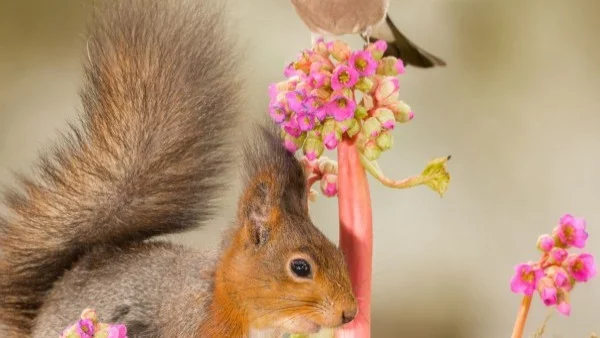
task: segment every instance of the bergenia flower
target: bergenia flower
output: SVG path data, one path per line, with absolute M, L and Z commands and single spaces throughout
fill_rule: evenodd
M 299 113 L 297 116 L 297 120 L 298 126 L 301 131 L 307 131 L 312 130 L 315 124 L 315 120 L 313 116 L 307 113 Z
M 568 254 L 567 250 L 560 248 L 555 247 L 551 249 L 549 253 L 549 257 L 551 262 L 559 265 L 567 258 Z
M 301 89 L 299 89 L 288 92 L 285 96 L 287 100 L 289 108 L 295 112 L 299 112 L 299 111 L 303 110 L 303 103 L 307 96 L 307 94 L 305 90 Z
M 383 105 L 392 104 L 396 103 L 398 99 L 399 87 L 399 83 L 397 78 L 393 77 L 385 77 L 378 83 L 374 93 L 374 97 L 378 105 Z
M 539 280 L 538 286 L 538 291 L 542 300 L 546 306 L 551 306 L 557 304 L 558 298 L 558 291 L 554 282 L 550 277 L 544 277 Z
M 333 95 L 329 102 L 328 107 L 329 112 L 333 118 L 337 121 L 342 121 L 353 117 L 356 108 L 356 104 L 353 99 L 347 97 L 342 94 L 337 93 Z
M 385 129 L 389 130 L 394 129 L 396 122 L 395 116 L 393 112 L 389 109 L 385 107 L 380 107 L 382 108 L 378 108 L 373 112 L 373 116 L 377 118 L 381 124 L 381 126 Z
M 554 246 L 554 238 L 547 234 L 546 234 L 539 236 L 537 246 L 540 251 L 544 252 L 549 252 Z
M 107 338 L 127 338 L 127 330 L 125 326 L 121 324 L 117 324 L 119 325 L 114 325 L 109 328 L 108 330 L 108 334 Z
M 356 51 L 352 53 L 349 59 L 349 64 L 359 75 L 364 76 L 370 76 L 374 74 L 377 68 L 378 63 L 376 62 L 371 53 L 365 50 L 366 51 Z
M 382 58 L 384 53 L 387 49 L 387 45 L 386 41 L 382 40 L 378 40 L 368 46 L 367 46 L 366 50 L 370 52 L 373 56 L 374 59 L 379 60 Z
M 328 110 L 327 111 L 327 106 L 324 101 L 324 100 L 315 95 L 311 95 L 306 99 L 304 103 L 304 107 L 316 118 L 320 121 L 322 121 L 326 118 Z
M 329 52 L 337 61 L 342 61 L 340 62 L 346 61 L 349 57 L 351 53 L 351 50 L 349 46 L 345 43 L 341 41 L 337 40 L 336 41 L 332 41 L 327 43 L 327 47 Z
M 269 107 L 269 112 L 271 117 L 275 123 L 280 124 L 284 122 L 286 118 L 287 114 L 286 110 L 284 106 L 280 104 L 274 104 Z
M 127 330 L 124 324 L 116 324 L 100 323 L 95 311 L 92 309 L 85 309 L 80 316 L 81 319 L 73 325 L 69 326 L 62 332 L 60 338 L 127 338 Z
M 325 174 L 321 180 L 321 190 L 325 196 L 332 197 L 336 195 L 337 193 L 337 175 L 335 174 Z
M 569 297 L 568 292 L 560 291 L 559 290 L 558 297 L 558 301 L 557 310 L 562 314 L 566 316 L 569 316 L 571 312 L 571 306 L 569 302 Z
M 323 143 L 325 147 L 329 150 L 332 150 L 336 148 L 340 139 L 335 131 L 331 131 L 323 135 Z
M 340 90 L 346 88 L 352 88 L 358 81 L 359 74 L 356 70 L 343 64 L 339 64 L 334 70 L 331 79 L 331 87 L 335 90 Z
M 572 246 L 578 248 L 584 248 L 588 235 L 586 231 L 586 223 L 584 219 L 575 217 L 569 214 L 567 214 L 560 218 L 560 223 L 554 232 L 560 241 L 560 242 L 566 249 Z
M 515 293 L 522 293 L 529 296 L 532 295 L 536 288 L 538 282 L 544 274 L 542 270 L 536 267 L 531 263 L 524 263 L 516 266 L 515 269 L 515 273 L 511 280 L 511 290 Z
M 320 157 L 324 150 L 324 145 L 322 141 L 318 137 L 314 136 L 306 137 L 306 140 L 304 144 L 303 151 L 307 160 L 313 161 Z
M 570 279 L 567 273 L 564 269 L 560 267 L 553 266 L 549 268 L 548 267 L 546 275 L 552 278 L 556 286 L 556 287 L 570 291 L 570 290 L 572 286 L 570 280 Z
M 385 76 L 394 76 L 405 73 L 405 68 L 402 60 L 391 57 L 384 57 L 379 63 L 376 70 L 377 74 Z
M 325 73 L 319 72 L 311 72 L 311 76 L 310 74 L 307 79 L 307 84 L 311 87 L 316 89 L 330 84 L 330 75 Z
M 298 118 L 297 114 L 296 116 L 292 116 L 290 119 L 283 123 L 283 125 L 285 132 L 296 138 L 300 137 L 302 133 L 297 119 Z
M 77 322 L 76 326 L 76 330 L 78 334 L 79 334 L 81 338 L 90 338 L 94 337 L 95 330 L 94 325 L 94 323 L 89 319 L 82 319 Z
M 597 272 L 595 264 L 594 258 L 591 254 L 587 253 L 581 253 L 583 254 L 571 255 L 566 259 L 565 264 L 567 269 L 569 273 L 572 278 L 579 282 L 586 282 L 595 276 Z

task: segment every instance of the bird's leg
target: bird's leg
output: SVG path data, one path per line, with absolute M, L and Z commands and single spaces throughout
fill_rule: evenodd
M 366 40 L 365 47 L 369 45 L 372 31 L 372 26 L 367 26 L 362 30 L 360 34 L 364 38 L 365 42 Z

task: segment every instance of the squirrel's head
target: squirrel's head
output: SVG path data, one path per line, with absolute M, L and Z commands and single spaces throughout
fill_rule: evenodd
M 295 157 L 282 146 L 280 138 L 268 131 L 262 131 L 259 145 L 248 149 L 245 166 L 247 177 L 245 189 L 239 204 L 237 223 L 224 257 L 217 281 L 226 284 L 231 299 L 235 300 L 247 317 L 248 325 L 253 329 L 280 329 L 289 333 L 312 333 L 324 328 L 334 328 L 350 321 L 356 316 L 358 307 L 352 289 L 343 253 L 311 222 L 308 212 L 306 179 L 302 167 Z

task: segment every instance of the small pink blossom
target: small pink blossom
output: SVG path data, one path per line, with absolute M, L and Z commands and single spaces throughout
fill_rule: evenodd
M 370 76 L 374 74 L 377 68 L 377 63 L 374 59 L 371 53 L 367 51 L 354 51 L 350 57 L 349 62 L 350 67 L 356 70 L 357 73 L 362 76 Z
M 554 238 L 547 234 L 543 234 L 545 235 L 541 235 L 538 239 L 538 245 L 537 243 L 538 249 L 539 249 L 544 252 L 549 252 L 554 246 Z
M 405 73 L 405 67 L 403 61 L 401 59 L 397 59 L 396 66 L 396 70 L 398 74 L 402 74 Z
M 569 302 L 569 300 L 568 293 L 564 291 L 560 291 L 558 295 L 558 301 L 557 310 L 562 314 L 566 316 L 569 316 L 571 311 L 571 306 Z
M 121 324 L 116 324 L 118 325 L 112 325 L 109 329 L 107 338 L 127 338 L 127 330 L 125 326 Z
M 586 221 L 582 218 L 578 218 L 573 216 L 569 214 L 565 214 L 560 220 L 560 225 L 554 230 L 561 243 L 567 248 L 571 246 L 578 248 L 584 248 L 588 235 L 586 231 Z
M 356 70 L 344 64 L 340 64 L 334 69 L 331 80 L 331 87 L 335 90 L 340 90 L 344 88 L 351 88 L 357 83 L 359 75 Z
M 313 72 L 308 76 L 307 80 L 307 84 L 314 89 L 316 89 L 320 88 L 329 83 L 329 76 L 326 74 L 319 72 Z
M 298 126 L 301 131 L 305 131 L 312 130 L 314 126 L 315 122 L 313 116 L 306 113 L 299 113 L 297 116 Z
M 328 150 L 332 150 L 336 148 L 338 144 L 338 140 L 339 141 L 335 132 L 333 131 L 324 135 L 323 140 L 324 145 Z
M 286 118 L 287 114 L 285 107 L 279 104 L 274 104 L 269 107 L 269 111 L 271 117 L 275 123 L 280 124 L 284 122 Z
M 378 84 L 374 94 L 375 99 L 379 105 L 383 105 L 395 103 L 397 101 L 399 92 L 399 83 L 397 78 L 393 77 L 384 77 Z
M 300 112 L 303 108 L 302 102 L 306 99 L 307 95 L 306 91 L 302 89 L 298 89 L 298 90 L 291 91 L 287 93 L 285 97 L 286 97 L 288 104 L 289 108 L 295 112 Z
M 543 276 L 543 272 L 540 268 L 535 267 L 530 263 L 523 263 L 515 266 L 515 274 L 511 280 L 511 288 L 512 292 L 517 293 L 522 293 L 526 295 L 532 295 L 535 289 L 538 282 Z
M 292 116 L 290 119 L 283 123 L 284 130 L 290 135 L 294 137 L 300 137 L 301 133 L 301 131 L 298 123 L 297 116 Z
M 558 288 L 564 289 L 568 292 L 571 288 L 571 285 L 569 277 L 567 273 L 563 268 L 557 267 L 552 267 L 548 274 L 548 276 L 552 277 L 555 284 Z
M 572 278 L 579 282 L 586 282 L 595 276 L 597 272 L 595 264 L 594 258 L 591 254 L 587 253 L 581 253 L 583 254 L 573 255 L 569 256 L 565 262 L 568 271 Z
M 321 182 L 321 190 L 325 196 L 332 197 L 336 195 L 337 193 L 337 175 L 335 174 L 326 174 L 322 177 Z
M 356 108 L 356 104 L 353 99 L 347 97 L 341 94 L 334 94 L 330 100 L 329 105 L 329 111 L 336 121 L 341 121 L 345 120 L 354 116 L 354 112 Z
M 322 121 L 326 118 L 327 114 L 327 107 L 324 101 L 320 98 L 315 95 L 311 95 L 305 100 L 304 105 L 310 114 L 311 114 L 315 117 L 320 121 Z
M 542 300 L 546 306 L 551 306 L 557 304 L 557 298 L 558 292 L 553 280 L 548 277 L 543 277 L 539 282 L 538 291 Z
M 77 322 L 76 330 L 78 334 L 79 334 L 81 338 L 91 338 L 94 336 L 95 330 L 93 321 L 89 319 L 82 319 Z
M 378 40 L 373 44 L 376 49 L 381 52 L 385 52 L 386 49 L 387 51 L 387 42 L 383 40 Z
M 344 42 L 339 40 L 334 40 L 336 41 L 331 41 L 326 44 L 327 47 L 330 54 L 337 60 L 341 62 L 346 61 L 350 55 L 351 51 L 350 47 L 345 43 Z
M 567 258 L 568 254 L 568 253 L 565 249 L 561 248 L 554 248 L 550 250 L 549 255 L 552 262 L 558 264 L 562 264 L 563 261 Z

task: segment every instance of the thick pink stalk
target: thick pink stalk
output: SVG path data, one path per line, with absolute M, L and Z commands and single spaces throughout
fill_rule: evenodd
M 349 267 L 353 289 L 358 301 L 359 307 L 358 315 L 354 320 L 337 331 L 336 337 L 351 337 L 370 338 L 372 256 L 373 235 L 372 230 L 372 214 L 369 187 L 365 170 L 361 162 L 358 150 L 355 144 L 356 139 L 345 138 L 338 146 L 338 196 L 340 227 L 340 246 L 344 253 Z
M 521 305 L 518 312 L 514 327 L 513 329 L 512 338 L 520 338 L 522 337 L 525 325 L 528 315 L 532 299 L 532 296 L 524 296 L 522 300 Z

